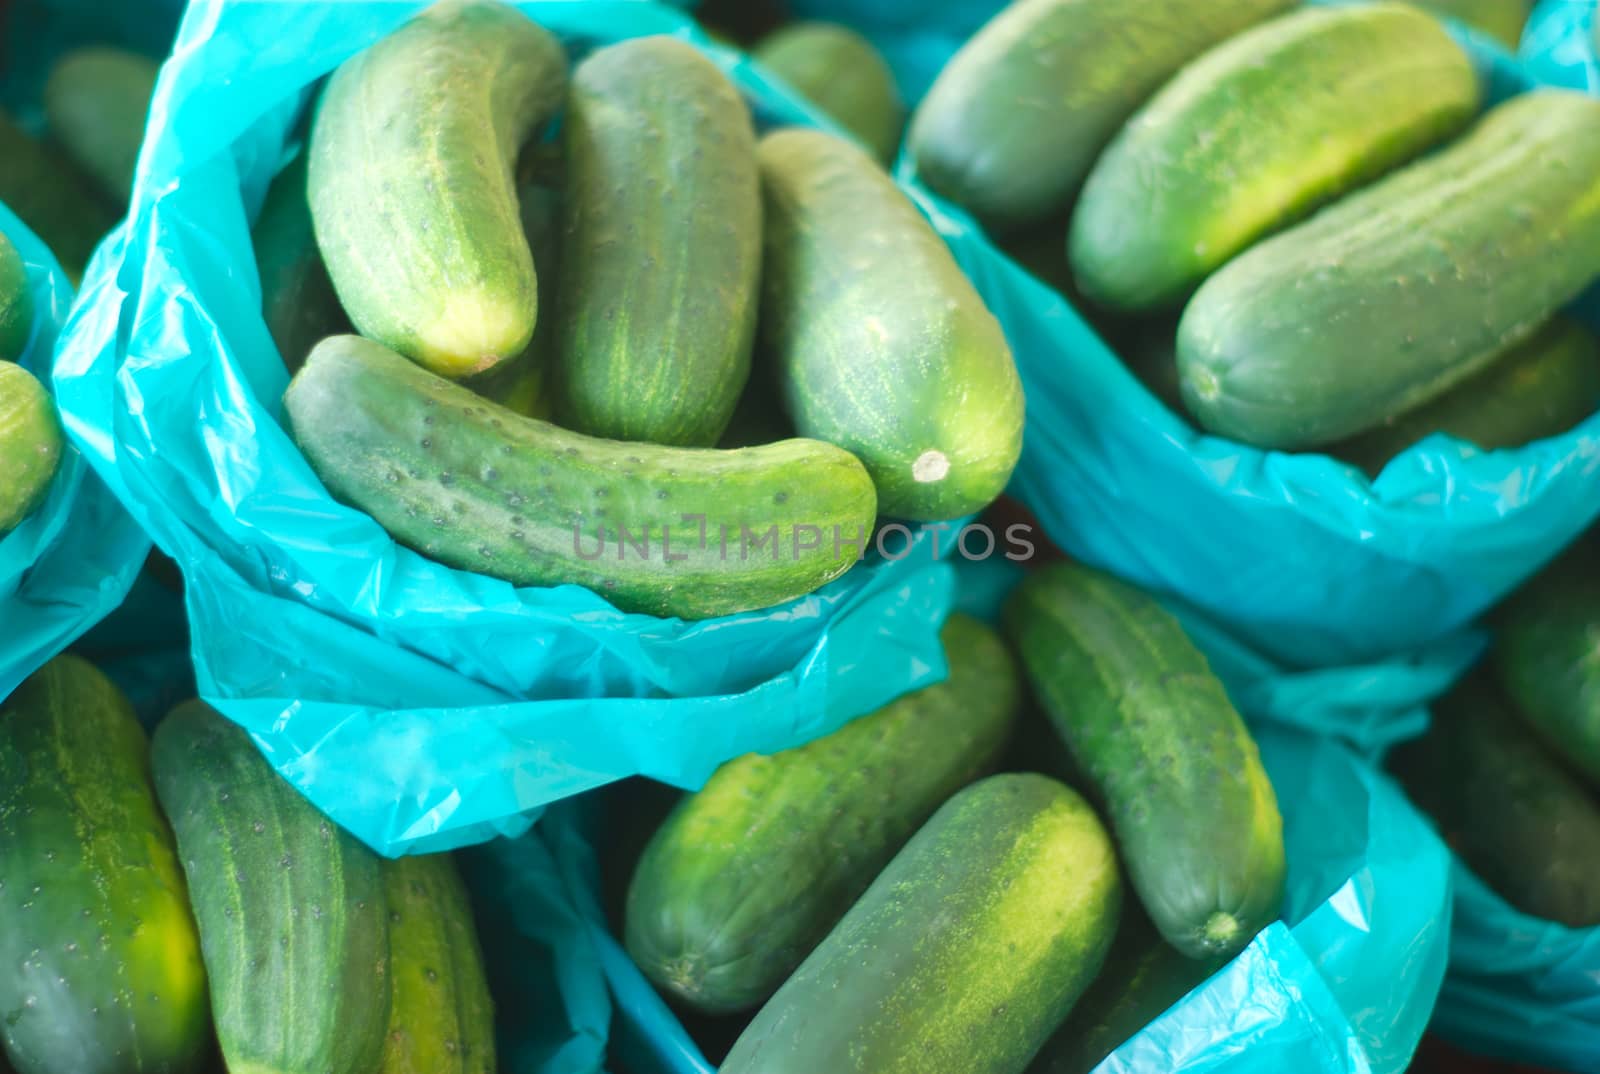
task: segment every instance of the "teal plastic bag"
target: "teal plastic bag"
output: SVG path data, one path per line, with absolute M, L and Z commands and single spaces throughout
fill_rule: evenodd
M 895 560 L 874 557 L 822 591 L 775 609 L 692 624 L 621 613 L 578 587 L 528 590 L 442 566 L 398 545 L 366 515 L 333 501 L 287 436 L 280 402 L 288 375 L 263 323 L 248 229 L 270 179 L 292 153 L 291 134 L 316 82 L 346 57 L 392 30 L 425 5 L 415 2 L 199 2 L 191 5 L 157 90 L 132 216 L 91 264 L 55 370 L 70 428 L 106 481 L 184 571 L 200 694 L 247 729 L 280 772 L 334 819 L 384 854 L 436 850 L 523 831 L 542 805 L 636 772 L 691 787 L 731 755 L 794 745 L 945 673 L 936 635 L 951 602 L 951 568 L 937 561 L 925 533 Z M 699 38 L 685 14 L 642 0 L 543 0 L 516 5 L 582 51 L 594 45 L 654 32 Z M 768 121 L 823 123 L 733 52 L 711 50 Z
M 1600 5 L 1592 0 L 1542 0 L 1532 12 L 1519 48 L 1519 57 L 1533 76 L 1542 82 L 1600 94 Z
M 4 698 L 25 678 L 117 606 L 129 588 L 150 544 L 77 452 L 68 447 L 46 499 L 32 515 L 0 539 L 0 698 Z M 48 250 L 9 210 L 0 205 L 0 231 L 18 249 L 26 265 L 34 306 L 34 328 L 20 363 L 49 386 L 50 359 L 71 300 L 70 283 Z
M 1181 597 L 1259 651 L 1296 667 L 1347 665 L 1417 648 L 1458 630 L 1541 566 L 1600 514 L 1600 414 L 1566 434 L 1519 448 L 1486 453 L 1439 434 L 1399 455 L 1375 480 L 1326 456 L 1262 451 L 1202 433 L 1151 395 L 1062 296 L 1023 270 L 984 236 L 969 215 L 924 190 L 904 158 L 900 176 L 928 211 L 1008 333 L 1028 395 L 1028 422 L 1023 457 L 1009 491 L 1037 515 L 1046 533 L 1071 554 L 1153 590 Z M 1496 101 L 1537 85 L 1533 74 L 1483 36 L 1455 26 Z M 1591 297 L 1576 311 L 1600 331 L 1600 297 Z

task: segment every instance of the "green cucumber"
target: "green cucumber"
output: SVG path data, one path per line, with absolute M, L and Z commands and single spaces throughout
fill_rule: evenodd
M 1193 960 L 1166 943 L 1147 916 L 1136 907 L 1125 907 L 1121 924 L 1105 962 L 1105 968 L 1028 1068 L 1026 1074 L 1088 1074 L 1110 1055 L 1226 964 L 1226 959 Z
M 360 331 L 445 376 L 459 378 L 486 371 L 526 348 L 538 317 L 535 268 L 519 219 L 514 173 L 520 150 L 561 104 L 567 64 L 560 42 L 516 9 L 497 0 L 443 0 L 340 66 L 322 95 L 310 146 L 308 190 L 317 241 L 342 304 Z
M 0 536 L 12 530 L 33 512 L 43 500 L 58 469 L 64 448 L 63 437 L 53 398 L 26 368 L 8 362 L 0 362 Z
M 157 62 L 143 55 L 109 47 L 86 47 L 67 52 L 58 59 L 49 75 L 42 95 L 49 133 L 96 183 L 102 196 L 120 206 L 126 206 L 131 196 L 136 166 L 144 135 L 147 115 L 159 71 Z
M 1312 448 L 1364 431 L 1439 396 L 1491 362 L 1497 354 L 1538 329 L 1600 274 L 1600 101 L 1568 90 L 1534 90 L 1500 105 L 1453 145 L 1327 207 L 1309 220 L 1251 248 L 1212 276 L 1189 302 L 1180 326 L 1178 353 L 1184 395 L 1192 414 L 1211 432 L 1265 448 Z
M 1516 715 L 1488 676 L 1473 676 L 1438 704 L 1429 735 L 1398 749 L 1391 763 L 1418 804 L 1434 818 L 1447 842 L 1474 873 L 1520 911 L 1578 929 L 1600 924 L 1600 806 L 1592 792 L 1542 745 Z
M 263 312 L 269 332 L 291 374 L 301 366 L 312 347 L 327 336 L 351 330 L 316 243 L 307 194 L 307 153 L 301 152 L 273 179 L 252 233 L 262 296 Z
M 378 1074 L 493 1074 L 497 1071 L 492 1003 L 484 971 L 482 953 L 464 884 L 450 856 L 441 854 L 386 861 L 383 866 L 389 920 L 391 997 L 388 1034 Z
M 915 520 L 945 520 L 975 513 L 1002 492 L 1020 454 L 1023 419 L 1022 389 L 1002 330 L 933 228 L 875 161 L 853 143 L 817 130 L 791 129 L 768 134 L 759 145 L 765 204 L 766 243 L 762 329 L 796 426 L 803 435 L 835 443 L 859 456 L 876 484 L 880 509 L 886 516 Z
M 1562 759 L 1600 789 L 1600 566 L 1600 544 L 1592 535 L 1581 540 L 1509 599 L 1499 611 L 1494 660 L 1502 685 L 1523 716 Z
M 906 146 L 920 178 L 933 190 L 966 207 L 992 226 L 1007 227 L 1034 221 L 1064 207 L 1107 142 L 1144 100 L 1189 60 L 1257 22 L 1290 8 L 1294 0 L 1138 0 L 1016 0 L 991 19 L 945 65 L 912 118 Z
M 1397 166 L 1464 127 L 1478 111 L 1482 91 L 1470 60 L 1435 18 L 1404 3 L 1307 8 L 1248 30 L 1189 64 L 1133 117 L 1095 163 L 1075 209 L 1068 240 L 1069 258 L 1080 288 L 1095 304 L 1135 312 L 1180 302 L 1209 274 L 1264 235 L 1302 217 L 1319 205 Z
M 650 842 L 633 876 L 627 907 L 626 945 L 638 966 L 670 996 L 704 1012 L 725 1013 L 748 1009 L 766 999 L 821 940 L 900 847 L 948 796 L 993 766 L 1007 739 L 1020 700 L 1015 668 L 1001 640 L 976 620 L 955 615 L 941 634 L 951 670 L 947 681 L 916 692 L 805 746 L 770 756 L 748 755 L 723 764 L 700 791 L 684 799 Z
M 1016 589 L 1004 612 L 1008 632 L 1036 694 L 1081 769 L 1103 800 L 1133 885 L 1149 915 L 1168 942 L 1193 959 L 1233 955 L 1278 916 L 1284 892 L 1285 856 L 1281 817 L 1256 744 L 1203 656 L 1172 615 L 1146 594 L 1104 573 L 1062 562 L 1036 571 Z
M 511 413 L 359 336 L 324 340 L 292 382 L 285 400 L 294 436 L 332 493 L 366 511 L 402 543 L 450 566 L 477 571 L 519 585 L 577 584 L 588 587 L 625 610 L 701 619 L 766 606 L 811 592 L 851 568 L 868 545 L 876 504 L 871 480 L 854 456 L 830 445 L 801 439 L 736 451 L 663 447 L 594 439 Z
M 118 223 L 118 213 L 102 199 L 92 180 L 54 146 L 46 146 L 27 133 L 6 113 L 0 110 L 0 159 L 6 163 L 0 170 L 0 201 L 20 218 L 49 249 L 75 285 L 100 239 Z
M 1066 786 L 1039 774 L 1003 774 L 985 779 L 956 794 L 926 823 L 748 1026 L 720 1068 L 721 1074 L 1019 1074 L 1098 972 L 1116 929 L 1122 889 L 1111 841 L 1091 807 Z
M 1452 17 L 1496 39 L 1508 49 L 1515 51 L 1519 45 L 1522 32 L 1530 13 L 1530 0 L 1418 0 L 1419 6 L 1441 15 Z
M 75 655 L 57 657 L 19 686 L 0 707 L 0 926 L 0 1038 L 20 1074 L 185 1074 L 199 1069 L 210 1044 L 205 971 L 171 832 L 157 805 L 151 782 L 149 744 L 128 700 L 99 671 Z
M 176 835 L 200 935 L 218 1038 L 230 1074 L 372 1074 L 383 1052 L 390 1000 L 387 972 L 389 942 L 382 872 L 378 857 L 326 819 L 273 771 L 244 730 L 197 700 L 178 705 L 158 726 L 152 745 L 156 790 Z
M 752 52 L 752 57 L 859 140 L 885 166 L 895 157 L 905 113 L 891 72 L 881 53 L 864 37 L 846 26 L 825 22 L 797 22 L 786 25 L 764 38 Z
M 19 251 L 4 234 L 0 234 L 0 362 L 14 362 L 20 359 L 26 348 L 32 332 L 34 314 L 32 292 L 26 265 Z
M 1428 403 L 1329 450 L 1376 475 L 1391 459 L 1430 434 L 1441 432 L 1469 442 L 1486 451 L 1522 445 L 1564 432 L 1600 410 L 1600 339 L 1573 319 L 1557 317 L 1528 339 L 1509 348 L 1489 366 Z
M 559 305 L 557 413 L 563 425 L 589 435 L 678 446 L 713 446 L 726 426 L 749 373 L 761 263 L 761 204 L 753 128 L 748 108 L 731 82 L 696 48 L 676 38 L 657 36 L 626 40 L 593 53 L 574 71 L 563 127 L 567 180 Z

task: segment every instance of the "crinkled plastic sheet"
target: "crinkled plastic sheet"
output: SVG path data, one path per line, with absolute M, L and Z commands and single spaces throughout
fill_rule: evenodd
M 0 698 L 115 607 L 129 588 L 150 544 L 76 451 L 69 449 L 65 453 L 44 504 L 14 530 L 0 537 Z M 9 210 L 0 205 L 0 231 L 18 249 L 25 263 L 34 303 L 34 331 L 20 362 L 49 386 L 51 354 L 71 300 L 70 284 L 49 251 Z
M 398 545 L 366 515 L 331 499 L 282 426 L 286 371 L 263 323 L 248 228 L 271 178 L 292 153 L 292 130 L 318 78 L 425 6 L 416 2 L 200 2 L 190 6 L 157 90 L 132 216 L 91 265 L 55 371 L 69 428 L 106 480 L 185 572 L 200 694 L 247 728 L 278 770 L 329 815 L 380 851 L 435 850 L 522 831 L 543 804 L 636 772 L 694 787 L 730 755 L 794 745 L 945 673 L 936 635 L 951 600 L 950 567 L 935 561 L 924 538 L 900 561 L 872 560 L 817 593 L 774 609 L 691 624 L 622 613 L 580 587 L 525 589 L 440 565 Z M 683 13 L 640 0 L 546 0 L 516 5 L 579 48 L 661 31 L 700 39 Z M 767 117 L 826 125 L 732 52 L 710 50 Z
M 1600 17 L 1600 5 L 1591 0 L 1541 0 L 1532 13 L 1519 48 L 1519 57 L 1534 77 L 1542 82 L 1600 94 Z

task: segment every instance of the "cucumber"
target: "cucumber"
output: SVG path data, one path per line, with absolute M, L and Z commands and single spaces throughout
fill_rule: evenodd
M 1063 784 L 1034 773 L 990 776 L 953 796 L 920 830 L 755 1018 L 720 1067 L 720 1074 L 1018 1074 L 1100 969 L 1116 928 L 1122 889 L 1111 841 L 1091 807 Z
M 1578 929 L 1600 924 L 1600 807 L 1593 794 L 1529 732 L 1487 675 L 1474 675 L 1439 703 L 1429 735 L 1398 749 L 1391 763 L 1418 804 L 1433 817 L 1447 841 L 1469 868 L 1520 911 Z
M 1086 180 L 1069 232 L 1069 258 L 1080 288 L 1095 304 L 1123 311 L 1155 310 L 1181 301 L 1209 274 L 1264 235 L 1414 156 L 1464 127 L 1479 110 L 1480 86 L 1470 60 L 1435 18 L 1404 3 L 1308 8 L 1250 29 L 1192 62 L 1136 113 L 1100 157 Z
M 1565 432 L 1596 412 L 1600 405 L 1600 339 L 1574 320 L 1557 316 L 1527 340 L 1508 349 L 1489 366 L 1428 403 L 1329 450 L 1375 475 L 1394 457 L 1434 432 L 1447 433 L 1487 451 L 1521 445 Z
M 1496 39 L 1507 48 L 1514 51 L 1518 48 L 1522 32 L 1530 13 L 1530 0 L 1418 0 L 1419 6 L 1441 15 L 1452 17 Z
M 17 125 L 4 111 L 0 111 L 0 159 L 6 163 L 0 170 L 0 199 L 50 250 L 73 283 L 77 283 L 97 243 L 118 223 L 118 213 L 100 197 L 93 181 L 55 147 L 42 144 Z
M 145 130 L 147 116 L 160 65 L 146 56 L 111 47 L 86 47 L 63 53 L 50 72 L 42 96 L 49 133 L 96 183 L 103 198 L 124 208 L 130 200 L 136 166 Z
M 1207 430 L 1263 448 L 1312 448 L 1364 431 L 1438 396 L 1491 362 L 1498 353 L 1534 332 L 1600 274 L 1600 100 L 1563 90 L 1534 90 L 1497 107 L 1456 143 L 1323 210 L 1309 220 L 1244 252 L 1204 283 L 1182 315 L 1178 349 L 1181 382 L 1189 409 Z
M 316 243 L 307 195 L 307 154 L 301 152 L 273 179 L 252 232 L 266 325 L 290 373 L 298 369 L 313 346 L 327 336 L 351 330 Z
M 58 469 L 64 447 L 63 437 L 53 399 L 33 375 L 18 365 L 0 362 L 0 536 L 12 530 L 33 512 L 43 500 Z
M 629 40 L 598 50 L 577 66 L 570 88 L 563 132 L 567 171 L 566 218 L 559 303 L 558 413 L 564 426 L 595 436 L 682 446 L 712 446 L 726 426 L 749 373 L 761 263 L 761 200 L 751 116 L 739 93 L 714 64 L 683 40 L 657 36 Z
M 19 251 L 4 234 L 0 234 L 0 362 L 14 362 L 20 359 L 26 348 L 31 335 L 34 315 L 32 293 L 26 266 Z
M 1001 494 L 1020 454 L 1023 419 L 1022 389 L 1002 330 L 931 226 L 874 160 L 849 141 L 815 130 L 789 129 L 767 135 L 758 146 L 764 189 L 766 240 L 762 329 L 792 416 L 801 434 L 837 444 L 859 456 L 876 484 L 880 509 L 887 516 L 915 520 L 947 520 L 974 513 Z
M 320 343 L 290 386 L 285 401 L 294 436 L 332 493 L 366 511 L 401 542 L 441 562 L 522 585 L 578 584 L 588 587 L 625 610 L 698 619 L 769 606 L 810 592 L 851 568 L 868 545 L 876 505 L 871 480 L 853 455 L 826 444 L 797 440 L 737 451 L 659 447 L 594 439 L 514 414 L 403 360 L 375 342 L 344 335 Z
M 1170 944 L 1194 959 L 1233 955 L 1277 917 L 1284 894 L 1285 856 L 1281 817 L 1255 742 L 1204 658 L 1172 616 L 1146 594 L 1106 574 L 1078 565 L 1061 562 L 1036 571 L 1015 590 L 1005 610 L 1006 627 L 1034 692 L 1104 804 L 1133 884 L 1148 914 Z
M 560 42 L 513 7 L 495 0 L 443 0 L 340 66 L 324 90 L 310 146 L 308 190 L 316 237 L 342 305 L 360 331 L 445 376 L 459 378 L 486 371 L 527 347 L 537 318 L 536 271 L 519 220 L 514 173 L 519 151 L 561 104 L 567 66 Z
M 752 57 L 859 140 L 885 166 L 893 161 L 904 119 L 904 111 L 891 71 L 881 54 L 866 38 L 845 26 L 834 23 L 805 21 L 788 24 L 764 38 L 752 52 Z
M 482 953 L 466 889 L 451 857 L 443 854 L 386 861 L 382 867 L 389 918 L 391 997 L 388 1034 L 378 1074 L 494 1074 L 497 1069 L 492 1005 L 484 970 Z
M 210 1042 L 205 972 L 170 829 L 158 810 L 150 776 L 149 744 L 128 700 L 98 670 L 74 655 L 58 657 L 20 685 L 0 707 L 0 924 L 0 1036 L 19 1074 L 177 1074 L 200 1070 Z
M 725 1013 L 751 1008 L 770 996 L 843 914 L 902 845 L 948 796 L 994 765 L 1008 737 L 1020 698 L 1014 665 L 999 638 L 976 620 L 957 615 L 946 624 L 942 636 L 951 676 L 943 683 L 921 690 L 808 745 L 771 756 L 748 755 L 723 764 L 701 791 L 686 798 L 654 836 L 634 873 L 626 911 L 626 946 L 637 965 L 671 997 L 704 1012 Z
M 1562 759 L 1600 789 L 1600 660 L 1596 656 L 1600 635 L 1600 550 L 1593 535 L 1580 541 L 1515 594 L 1499 610 L 1494 658 L 1501 684 L 1524 717 Z
M 1110 1055 L 1226 964 L 1226 959 L 1192 960 L 1164 941 L 1149 918 L 1135 907 L 1124 908 L 1123 919 L 1105 962 L 1105 968 L 1028 1068 L 1026 1074 L 1088 1074 Z
M 382 872 L 378 857 L 326 819 L 272 770 L 245 732 L 200 701 L 180 704 L 158 725 L 152 746 L 156 790 L 176 835 L 200 935 L 218 1038 L 230 1074 L 368 1074 L 377 1069 L 384 1045 L 390 999 L 387 971 L 389 944 Z
M 947 62 L 913 116 L 906 146 L 919 177 L 932 189 L 969 209 L 991 226 L 1004 228 L 1034 221 L 1064 207 L 1107 142 L 1142 102 L 1189 60 L 1253 24 L 1291 7 L 1294 0 L 1139 0 L 1015 0 L 989 21 Z

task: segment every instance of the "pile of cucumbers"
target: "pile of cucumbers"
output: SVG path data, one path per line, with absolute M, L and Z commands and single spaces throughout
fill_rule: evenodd
M 624 916 L 625 948 L 672 1001 L 704 1015 L 754 1014 L 719 1069 L 725 1074 L 918 1071 L 1084 1072 L 1220 966 L 1279 915 L 1286 880 L 1282 819 L 1255 743 L 1209 666 L 1174 618 L 1146 594 L 1088 567 L 1061 564 L 1035 571 L 1012 593 L 1003 638 L 973 619 L 954 615 L 943 632 L 950 677 L 799 749 L 732 760 L 677 805 L 643 849 L 628 885 Z M 1027 691 L 1037 699 L 1071 761 L 1044 775 L 1006 753 Z
M 1020 454 L 1024 399 L 1004 334 L 941 240 L 869 151 L 848 138 L 810 129 L 757 130 L 745 99 L 712 60 L 684 40 L 657 35 L 600 48 L 571 66 L 561 42 L 517 9 L 494 0 L 443 0 L 337 68 L 310 118 L 305 159 L 282 172 L 254 230 L 268 324 L 294 374 L 284 400 L 292 435 L 328 490 L 368 514 L 401 543 L 442 563 L 524 586 L 584 585 L 622 610 L 697 619 L 771 606 L 809 593 L 846 572 L 872 550 L 877 519 L 932 522 L 972 516 L 1000 495 Z M 899 130 L 893 97 L 854 122 L 881 155 Z M 796 80 L 820 91 L 790 42 L 770 47 Z M 891 85 L 881 64 L 861 76 L 879 104 Z
M 1600 340 L 1558 314 L 1600 276 L 1600 100 L 1574 91 L 1536 89 L 1485 109 L 1485 87 L 1468 54 L 1433 13 L 1399 2 L 1301 6 L 1289 0 L 1217 0 L 1202 5 L 1126 4 L 1097 0 L 1020 0 L 1005 7 L 950 60 L 911 119 L 906 152 L 925 184 L 969 209 L 1001 243 L 1086 309 L 1163 400 L 1184 407 L 1206 431 L 1264 449 L 1328 451 L 1373 470 L 1418 439 L 1443 430 L 1492 450 L 1563 432 L 1600 407 Z M 1518 3 L 1438 4 L 1504 37 L 1514 35 L 1527 13 Z
M 183 703 L 161 722 L 151 742 L 116 686 L 90 663 L 69 654 L 49 662 L 0 705 L 0 964 L 0 1042 L 17 1074 L 211 1074 L 220 1070 L 288 1074 L 495 1074 L 493 1012 L 466 890 L 447 854 L 385 862 L 327 820 L 277 776 L 243 730 L 198 701 Z

